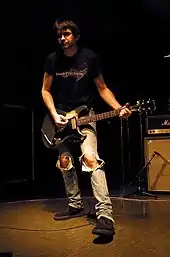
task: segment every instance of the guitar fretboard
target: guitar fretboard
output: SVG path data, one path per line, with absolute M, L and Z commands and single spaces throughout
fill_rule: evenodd
M 86 124 L 100 120 L 111 118 L 115 116 L 119 115 L 119 110 L 115 110 L 115 111 L 104 112 L 104 113 L 94 115 L 88 116 L 83 117 L 78 119 L 78 125 L 82 125 Z

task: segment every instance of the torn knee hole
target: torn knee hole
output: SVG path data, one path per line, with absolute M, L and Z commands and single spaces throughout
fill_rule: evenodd
M 68 154 L 64 153 L 60 155 L 59 159 L 60 165 L 62 168 L 66 168 L 70 165 L 72 161 L 70 156 Z
M 99 164 L 95 156 L 93 155 L 86 155 L 88 154 L 84 155 L 83 160 L 84 158 L 84 163 L 90 168 L 96 168 Z

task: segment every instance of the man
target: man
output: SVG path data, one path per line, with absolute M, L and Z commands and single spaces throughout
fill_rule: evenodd
M 68 122 L 67 118 L 56 111 L 59 109 L 69 112 L 82 105 L 86 105 L 89 109 L 89 115 L 94 112 L 92 108 L 96 88 L 103 100 L 115 110 L 120 109 L 119 117 L 127 117 L 131 115 L 131 110 L 122 107 L 113 94 L 106 85 L 103 78 L 98 56 L 94 52 L 89 49 L 78 46 L 77 41 L 79 40 L 80 34 L 78 27 L 73 21 L 67 20 L 56 20 L 54 27 L 58 44 L 59 50 L 47 56 L 43 81 L 42 92 L 42 98 L 56 125 L 60 130 L 64 129 Z M 94 196 L 98 202 L 95 206 L 97 221 L 97 225 L 92 229 L 92 234 L 113 236 L 115 233 L 112 206 L 108 191 L 104 168 L 104 161 L 99 156 L 97 150 L 96 124 L 94 122 L 86 126 L 82 127 L 81 132 L 87 137 L 80 145 L 82 153 L 80 157 L 80 162 L 82 166 L 82 171 L 89 172 Z M 61 220 L 80 216 L 84 215 L 83 201 L 82 201 L 72 154 L 71 155 L 70 144 L 64 143 L 58 147 L 58 159 L 56 165 L 61 171 L 64 179 L 65 187 L 69 202 L 68 209 L 62 213 L 55 213 L 54 220 Z

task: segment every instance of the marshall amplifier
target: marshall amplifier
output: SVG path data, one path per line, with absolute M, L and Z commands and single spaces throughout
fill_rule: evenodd
M 166 134 L 170 134 L 170 115 L 158 115 L 154 116 L 147 116 L 146 120 L 146 133 L 150 135 Z
M 151 191 L 155 191 L 170 192 L 170 136 L 146 136 L 148 137 L 144 137 L 144 150 L 145 162 L 147 169 L 147 176 L 148 190 Z

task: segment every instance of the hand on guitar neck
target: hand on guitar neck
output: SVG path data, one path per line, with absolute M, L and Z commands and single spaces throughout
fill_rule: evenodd
M 129 104 L 127 104 L 123 106 L 118 110 L 120 110 L 119 115 L 120 118 L 128 118 L 130 115 L 131 117 L 132 111 L 128 108 Z

